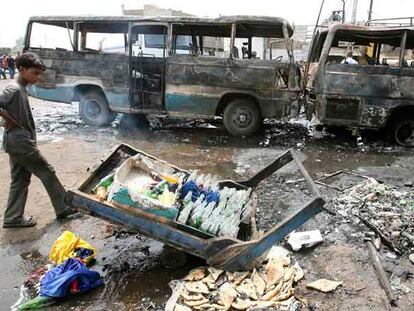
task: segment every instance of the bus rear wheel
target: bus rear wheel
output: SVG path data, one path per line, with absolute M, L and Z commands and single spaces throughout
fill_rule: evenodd
M 235 136 L 247 136 L 251 135 L 255 133 L 259 130 L 262 125 L 263 120 L 259 108 L 256 103 L 251 100 L 244 98 L 234 100 L 227 105 L 224 111 L 223 118 L 223 122 L 225 127 L 229 133 Z
M 104 126 L 109 124 L 114 121 L 116 117 L 116 113 L 110 111 L 108 103 L 106 97 L 102 94 L 93 90 L 82 95 L 80 99 L 79 108 L 80 115 L 82 119 L 86 124 L 94 126 Z

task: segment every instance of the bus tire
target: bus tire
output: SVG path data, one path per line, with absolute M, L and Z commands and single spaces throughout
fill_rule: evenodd
M 102 93 L 95 91 L 90 91 L 81 95 L 79 106 L 79 112 L 82 119 L 86 124 L 94 126 L 104 126 L 109 124 L 115 120 L 117 114 L 111 111 L 110 111 L 107 99 Z
M 391 143 L 395 143 L 401 146 L 405 147 L 414 148 L 414 120 L 411 118 L 402 117 L 396 119 L 390 120 L 387 130 L 388 136 Z
M 234 136 L 247 136 L 251 135 L 255 133 L 261 128 L 263 121 L 260 110 L 257 104 L 251 100 L 247 98 L 240 98 L 232 100 L 225 108 L 223 115 L 223 122 L 225 127 L 228 132 Z

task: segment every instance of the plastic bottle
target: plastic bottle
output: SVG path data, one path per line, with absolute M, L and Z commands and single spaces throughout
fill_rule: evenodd
M 202 217 L 203 221 L 207 220 L 210 216 L 214 209 L 216 205 L 216 203 L 214 202 L 210 202 L 206 207 L 203 212 Z
M 159 194 L 163 193 L 166 188 L 168 188 L 168 182 L 165 180 L 159 183 L 154 187 L 154 191 Z
M 191 200 L 190 202 L 187 203 L 181 211 L 177 221 L 180 223 L 185 224 L 186 224 L 190 214 L 193 208 L 194 204 Z
M 198 170 L 194 170 L 189 176 L 187 180 L 187 182 L 190 181 L 195 181 L 198 174 Z
M 184 198 L 183 201 L 183 205 L 185 206 L 190 202 L 192 202 L 192 193 L 190 190 Z
M 204 190 L 209 191 L 212 184 L 212 177 L 210 173 L 205 176 L 205 177 L 203 186 Z
M 201 226 L 202 222 L 202 216 L 207 205 L 207 202 L 204 201 L 201 203 L 193 209 L 193 211 L 190 217 L 189 223 L 190 225 L 195 227 L 198 228 Z
M 211 224 L 211 215 L 216 205 L 216 203 L 214 202 L 210 202 L 204 210 L 202 215 L 201 218 L 202 224 L 200 228 L 204 231 L 207 231 L 209 227 Z
M 102 179 L 99 185 L 101 187 L 108 188 L 113 182 L 114 178 L 114 174 L 112 174 L 107 176 L 103 179 Z

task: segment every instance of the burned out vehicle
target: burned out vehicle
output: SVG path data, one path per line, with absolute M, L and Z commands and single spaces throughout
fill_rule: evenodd
M 215 19 L 184 17 L 171 17 L 149 18 L 133 16 L 111 17 L 49 17 L 30 17 L 25 40 L 25 51 L 37 53 L 43 60 L 47 68 L 43 82 L 29 89 L 31 96 L 47 100 L 69 103 L 78 101 L 81 118 L 88 124 L 101 126 L 113 121 L 116 113 L 150 114 L 166 117 L 178 117 L 207 119 L 221 117 L 227 130 L 233 135 L 249 135 L 258 130 L 264 118 L 275 118 L 289 115 L 300 94 L 300 74 L 293 57 L 291 39 L 294 30 L 284 19 L 268 17 L 222 17 Z M 272 38 L 283 38 L 285 54 L 269 59 L 267 44 Z
M 385 28 L 338 24 L 331 28 L 320 31 L 314 38 L 309 57 L 309 67 L 306 84 L 309 97 L 308 104 L 308 112 L 313 112 L 321 124 L 327 127 L 345 127 L 355 129 L 364 129 L 385 130 L 390 139 L 404 146 L 414 146 L 414 34 L 414 28 Z M 353 52 L 354 61 L 345 61 L 346 53 Z

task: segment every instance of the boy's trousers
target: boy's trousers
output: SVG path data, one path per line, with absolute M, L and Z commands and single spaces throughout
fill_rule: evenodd
M 4 223 L 11 223 L 18 222 L 23 216 L 28 193 L 28 189 L 31 177 L 32 174 L 38 177 L 42 182 L 48 193 L 56 214 L 62 213 L 66 208 L 65 198 L 67 193 L 57 177 L 54 169 L 41 154 L 40 151 L 36 151 L 29 154 L 9 154 L 11 173 L 11 181 L 8 201 L 4 217 Z

